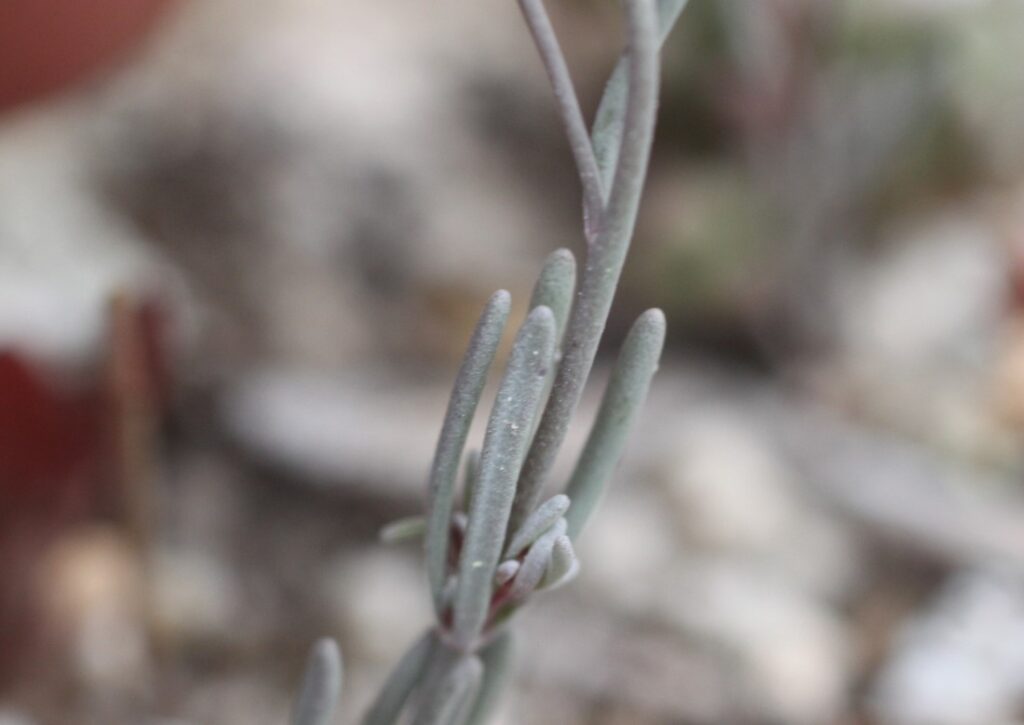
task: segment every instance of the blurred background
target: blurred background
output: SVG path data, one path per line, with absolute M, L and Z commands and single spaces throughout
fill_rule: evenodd
M 284 722 L 308 645 L 321 634 L 338 637 L 347 659 L 343 722 L 353 722 L 403 649 L 430 620 L 418 547 L 378 544 L 379 526 L 421 508 L 424 479 L 461 348 L 488 294 L 507 287 L 521 316 L 541 259 L 558 245 L 581 251 L 578 186 L 542 69 L 513 2 L 294 0 L 6 0 L 0 8 L 0 722 L 4 725 L 224 725 Z M 639 227 L 596 372 L 562 463 L 570 464 L 593 412 L 607 361 L 633 317 L 650 305 L 665 308 L 671 331 L 665 359 L 609 499 L 580 543 L 581 579 L 531 608 L 520 624 L 521 661 L 499 723 L 992 725 L 1024 722 L 1024 80 L 1024 4 L 1013 0 L 692 0 L 664 51 L 664 87 L 656 149 Z M 586 109 L 593 109 L 621 43 L 621 18 L 612 0 L 551 1 Z

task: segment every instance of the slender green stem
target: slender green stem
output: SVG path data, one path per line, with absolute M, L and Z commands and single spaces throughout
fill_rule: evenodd
M 519 4 L 541 56 L 542 61 L 549 76 L 582 185 L 585 229 L 588 238 L 596 234 L 603 215 L 604 197 L 597 163 L 587 128 L 565 59 L 556 34 L 541 0 L 519 0 Z
M 610 192 L 619 154 L 625 118 L 626 98 L 628 93 L 629 75 L 629 55 L 623 54 L 616 65 L 607 83 L 596 113 L 591 137 L 605 195 L 604 202 L 608 201 L 607 196 Z M 679 16 L 687 4 L 688 0 L 658 0 L 659 44 L 664 44 Z
M 629 0 L 626 4 L 629 23 L 629 83 L 621 150 L 600 234 L 589 247 L 578 296 L 569 319 L 562 357 L 549 398 L 523 469 L 510 523 L 514 531 L 535 507 L 541 495 L 543 485 L 567 432 L 569 421 L 577 405 L 592 365 L 631 240 L 648 163 L 656 115 L 659 74 L 657 19 L 652 0 Z

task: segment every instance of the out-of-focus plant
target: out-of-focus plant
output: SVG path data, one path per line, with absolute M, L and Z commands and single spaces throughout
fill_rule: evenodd
M 591 369 L 634 230 L 654 130 L 659 82 L 658 50 L 687 0 L 623 0 L 628 29 L 627 47 L 608 81 L 589 133 L 556 35 L 541 0 L 518 0 L 552 84 L 583 188 L 583 227 L 587 251 L 579 278 L 573 253 L 561 248 L 549 256 L 534 288 L 528 316 L 518 332 L 489 417 L 480 455 L 465 452 L 470 427 L 509 315 L 510 294 L 503 290 L 494 294 L 481 314 L 456 379 L 430 471 L 425 517 L 391 524 L 382 534 L 387 541 L 422 534 L 425 544 L 425 564 L 437 621 L 402 657 L 363 719 L 364 725 L 389 725 L 405 715 L 414 725 L 479 725 L 486 722 L 507 675 L 512 647 L 510 621 L 537 592 L 554 589 L 574 579 L 580 567 L 573 545 L 602 496 L 622 452 L 630 424 L 646 395 L 664 343 L 665 323 L 661 310 L 649 310 L 640 316 L 626 338 L 587 441 L 564 493 L 542 501 L 542 492 Z M 340 660 L 335 646 L 323 641 L 316 645 L 293 719 L 294 725 L 323 725 L 329 718 L 340 685 Z M 464 470 L 461 497 L 457 492 L 460 467 Z

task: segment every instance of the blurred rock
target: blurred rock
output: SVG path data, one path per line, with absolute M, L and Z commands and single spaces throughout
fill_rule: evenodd
M 628 484 L 613 490 L 605 503 L 588 524 L 577 545 L 581 566 L 579 585 L 595 592 L 599 599 L 632 614 L 642 615 L 650 611 L 659 580 L 670 565 L 679 546 L 672 520 L 660 503 L 646 491 L 638 490 L 635 485 Z
M 636 457 L 626 459 L 626 476 L 631 465 L 666 498 L 673 516 L 672 530 L 681 549 L 750 561 L 829 601 L 840 602 L 862 581 L 862 560 L 855 534 L 820 498 L 803 470 L 797 468 L 778 437 L 781 421 L 802 415 L 793 403 L 762 384 L 720 371 L 713 376 L 704 369 L 666 366 L 655 381 L 649 408 L 637 431 Z
M 992 561 L 1024 570 L 1024 543 L 1020 536 L 1020 523 L 1024 518 L 1024 500 L 1017 489 L 1015 479 L 1005 472 L 964 464 L 920 444 L 872 430 L 820 408 L 796 407 L 777 411 L 778 439 L 803 475 L 845 517 L 868 528 L 872 539 L 911 552 L 928 555 L 945 564 L 976 565 Z
M 972 725 L 976 723 L 1017 723 L 1024 700 L 1024 579 L 1019 572 L 984 570 L 963 570 L 950 580 L 930 606 L 903 627 L 890 659 L 874 683 L 872 699 L 877 717 L 894 725 Z
M 140 244 L 131 228 L 96 197 L 86 170 L 87 137 L 72 119 L 52 114 L 0 125 L 0 343 L 0 347 L 18 349 L 50 364 L 74 370 L 95 362 L 105 335 L 110 298 L 118 291 L 145 291 L 147 298 L 167 296 L 177 302 L 184 302 L 181 280 Z M 183 303 L 175 322 L 182 324 L 175 332 L 185 334 L 190 309 Z
M 1001 412 L 991 399 L 992 371 L 997 364 L 1006 312 L 1009 255 L 999 242 L 994 225 L 979 216 L 963 215 L 935 218 L 895 236 L 883 252 L 846 274 L 842 344 L 837 352 L 839 371 L 833 371 L 828 385 L 845 389 L 839 394 L 874 421 L 970 459 L 1006 464 L 1017 460 L 1017 438 L 1000 418 Z
M 231 636 L 241 599 L 234 571 L 203 551 L 163 550 L 156 555 L 151 572 L 151 607 L 154 627 L 161 637 L 180 646 L 189 642 L 210 645 Z
M 448 392 L 439 386 L 415 386 L 387 376 L 345 374 L 334 378 L 295 370 L 265 370 L 244 376 L 230 392 L 223 409 L 228 430 L 248 449 L 267 462 L 293 470 L 314 481 L 355 485 L 388 497 L 420 495 L 436 441 L 436 431 L 444 415 Z
M 85 691 L 107 699 L 139 692 L 148 677 L 149 656 L 145 629 L 144 580 L 138 553 L 118 531 L 98 526 L 79 530 L 66 535 L 50 552 L 43 566 L 45 589 L 43 595 L 44 605 L 63 641 L 73 673 Z
M 567 697 L 564 689 L 543 688 L 534 688 L 527 691 L 519 691 L 521 696 L 510 708 L 513 723 L 541 722 L 555 722 L 570 725 L 587 725 L 590 721 L 581 702 L 573 698 Z
M 1008 257 L 997 241 L 995 230 L 981 218 L 959 215 L 930 220 L 891 239 L 885 251 L 853 273 L 847 284 L 844 355 L 876 376 L 895 381 L 954 367 L 968 371 L 983 361 L 1002 317 L 1006 295 Z M 885 390 L 885 379 L 877 380 Z
M 789 581 L 748 562 L 684 557 L 663 578 L 658 612 L 661 618 L 689 636 L 705 642 L 719 651 L 736 679 L 747 716 L 770 721 L 809 724 L 833 721 L 844 710 L 852 661 L 852 646 L 845 624 L 835 611 L 794 587 Z
M 570 591 L 551 596 L 544 606 L 523 614 L 518 637 L 529 652 L 529 667 L 520 667 L 516 678 L 522 682 L 519 699 L 512 700 L 514 713 L 531 712 L 555 696 L 559 701 L 558 712 L 565 711 L 590 722 L 608 709 L 632 713 L 639 721 L 708 723 L 734 720 L 739 712 L 727 698 L 731 676 L 692 641 L 652 624 L 649 618 L 625 618 L 605 610 L 599 599 Z
M 545 77 L 518 22 L 494 22 L 496 15 L 517 20 L 515 7 L 422 9 L 414 3 L 364 6 L 323 3 L 213 1 L 180 7 L 136 65 L 70 100 L 38 109 L 0 125 L 0 278 L 0 338 L 52 358 L 81 360 L 96 344 L 107 297 L 117 288 L 142 289 L 170 298 L 179 335 L 189 343 L 191 380 L 220 382 L 237 363 L 254 358 L 329 368 L 399 353 L 415 359 L 450 359 L 480 298 L 519 277 L 524 294 L 545 251 L 571 235 L 566 226 L 576 221 L 578 193 L 560 191 L 572 178 L 568 156 L 540 192 L 498 153 L 478 105 L 500 101 L 510 105 L 540 157 L 551 157 L 539 148 L 563 142 L 554 119 L 532 113 L 538 97 L 546 99 Z
M 422 496 L 439 429 L 446 409 L 455 370 L 446 370 L 441 380 L 408 379 L 398 369 L 383 365 L 373 370 L 351 368 L 332 376 L 321 371 L 284 367 L 247 370 L 227 389 L 220 411 L 229 434 L 258 460 L 297 475 L 300 479 L 324 486 L 342 487 L 387 500 Z M 470 432 L 468 448 L 479 447 L 497 387 L 487 387 Z M 580 451 L 587 429 L 576 426 L 567 437 L 567 452 Z M 581 418 L 591 416 L 596 408 L 598 390 L 591 387 L 580 406 Z M 569 456 L 561 457 L 552 477 L 563 481 L 573 460 Z
M 659 478 L 673 505 L 680 532 L 692 545 L 705 549 L 754 553 L 771 547 L 789 532 L 799 519 L 798 505 L 792 486 L 791 475 L 768 439 L 751 424 L 749 416 L 738 409 L 708 406 L 691 412 L 676 428 L 677 444 L 658 458 Z
M 16 711 L 0 707 L 0 725 L 34 725 L 34 721 L 27 716 Z
M 278 687 L 272 687 L 252 673 L 238 668 L 231 675 L 210 675 L 196 682 L 186 697 L 175 709 L 180 711 L 184 722 L 200 723 L 207 725 L 238 725 L 261 722 L 283 723 L 288 721 L 292 694 Z
M 345 641 L 353 656 L 368 663 L 391 664 L 418 638 L 432 621 L 432 613 L 424 576 L 416 561 L 406 554 L 379 547 L 368 552 L 344 554 L 328 566 L 322 578 L 325 598 L 337 620 L 337 629 L 347 633 Z
M 490 136 L 475 127 L 475 94 L 494 88 L 529 106 L 544 76 L 515 52 L 494 52 L 528 42 L 514 23 L 494 23 L 495 14 L 510 16 L 516 8 L 437 8 L 428 13 L 414 3 L 363 6 L 316 1 L 260 3 L 216 0 L 186 7 L 144 65 L 112 87 L 105 102 L 106 117 L 95 129 L 97 173 L 112 204 L 136 225 L 137 233 L 167 254 L 187 273 L 195 293 L 214 313 L 203 336 L 204 351 L 238 362 L 256 357 L 297 365 L 334 367 L 396 354 L 433 358 L 448 356 L 466 305 L 519 274 L 526 280 L 557 229 L 559 214 L 537 215 L 533 189 L 517 180 L 514 169 L 495 158 Z

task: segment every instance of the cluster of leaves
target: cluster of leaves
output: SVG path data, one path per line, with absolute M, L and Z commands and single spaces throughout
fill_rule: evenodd
M 659 309 L 642 313 L 626 338 L 587 441 L 564 492 L 542 502 L 542 491 L 590 372 L 631 239 L 649 159 L 657 105 L 659 48 L 687 0 L 624 0 L 629 44 L 610 77 L 595 117 L 592 133 L 588 131 L 555 33 L 541 0 L 518 0 L 551 80 L 582 184 L 586 257 L 579 279 L 573 253 L 560 248 L 547 259 L 535 287 L 528 316 L 517 333 L 490 415 L 479 455 L 465 452 L 469 430 L 510 313 L 510 294 L 501 290 L 490 298 L 476 326 L 455 382 L 431 468 L 425 517 L 395 523 L 383 532 L 387 540 L 422 534 L 436 622 L 403 656 L 364 718 L 363 725 L 390 725 L 406 714 L 414 725 L 480 725 L 486 721 L 507 674 L 511 648 L 509 624 L 517 611 L 539 591 L 555 589 L 573 579 L 580 567 L 573 545 L 606 488 L 623 449 L 630 424 L 644 400 L 664 343 L 665 321 Z M 336 645 L 325 639 L 315 646 L 293 719 L 294 725 L 327 725 L 340 688 L 341 662 Z M 465 470 L 461 495 L 457 492 L 460 467 Z

